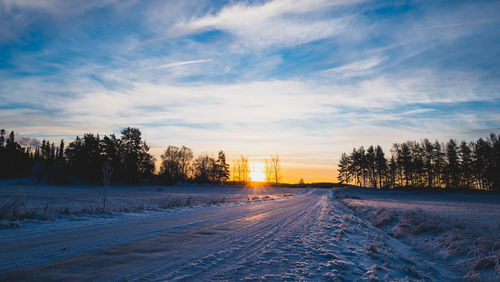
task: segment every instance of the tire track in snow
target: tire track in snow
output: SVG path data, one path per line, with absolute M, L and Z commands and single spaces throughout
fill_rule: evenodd
M 282 244 L 282 238 L 298 231 L 302 233 L 308 228 L 312 226 L 316 219 L 314 215 L 318 212 L 318 208 L 321 210 L 320 203 L 326 199 L 326 196 L 322 195 L 319 201 L 315 202 L 316 199 L 308 199 L 309 206 L 305 208 L 299 205 L 295 205 L 293 210 L 288 211 L 282 219 L 273 218 L 265 222 L 258 222 L 257 226 L 250 226 L 246 227 L 252 231 L 246 235 L 246 241 L 240 241 L 238 248 L 233 248 L 229 254 L 218 260 L 205 270 L 194 274 L 188 270 L 181 277 L 188 275 L 195 280 L 200 279 L 208 279 L 212 278 L 224 280 L 234 278 L 235 271 L 242 270 L 249 270 L 253 268 L 249 266 L 265 262 L 258 257 L 264 252 L 277 249 L 276 246 Z M 168 279 L 175 278 L 176 274 L 164 277 Z M 239 276 L 244 276 L 247 274 L 240 271 Z

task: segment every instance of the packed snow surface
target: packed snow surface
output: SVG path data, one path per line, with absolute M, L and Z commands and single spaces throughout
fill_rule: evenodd
M 95 280 L 99 281 L 118 280 L 235 280 L 239 279 L 278 280 L 416 280 L 445 281 L 462 279 L 467 272 L 458 271 L 443 257 L 432 256 L 423 251 L 408 238 L 391 235 L 384 225 L 379 225 L 366 219 L 367 211 L 355 208 L 348 200 L 360 200 L 355 191 L 346 192 L 330 189 L 294 189 L 266 188 L 260 195 L 288 195 L 253 201 L 231 201 L 209 205 L 194 205 L 186 207 L 86 216 L 64 216 L 48 221 L 33 220 L 21 223 L 20 227 L 0 230 L 0 281 L 27 280 Z M 166 188 L 181 192 L 191 189 L 203 190 L 207 200 L 214 197 L 210 193 L 228 198 L 237 194 L 239 198 L 249 199 L 253 188 L 229 188 L 209 186 L 203 187 L 190 187 L 181 186 Z

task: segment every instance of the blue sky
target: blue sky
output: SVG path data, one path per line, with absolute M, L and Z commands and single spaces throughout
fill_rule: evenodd
M 471 140 L 500 130 L 500 1 L 293 1 L 126 1 L 0 0 L 0 127 L 18 132 L 21 136 L 71 139 L 85 132 L 104 133 L 117 132 L 125 126 L 139 126 L 157 156 L 169 144 L 190 146 L 197 153 L 213 153 L 222 148 L 232 158 L 242 153 L 256 160 L 278 153 L 282 156 L 285 177 L 292 181 L 302 176 L 307 181 L 333 180 L 339 154 L 360 145 L 381 144 L 388 151 L 391 143 L 427 137 L 444 141 L 450 138 Z

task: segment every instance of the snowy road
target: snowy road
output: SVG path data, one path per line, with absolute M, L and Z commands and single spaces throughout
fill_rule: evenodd
M 419 256 L 407 246 L 383 233 L 355 215 L 340 202 L 332 198 L 331 190 L 320 189 L 280 200 L 218 206 L 182 209 L 170 212 L 155 212 L 124 215 L 101 219 L 65 222 L 56 222 L 19 230 L 6 230 L 1 233 L 0 256 L 0 280 L 44 279 L 67 280 L 179 280 L 288 279 L 323 280 L 339 278 L 350 280 L 379 278 L 384 279 L 401 278 L 439 280 L 457 278 L 438 263 L 434 263 Z

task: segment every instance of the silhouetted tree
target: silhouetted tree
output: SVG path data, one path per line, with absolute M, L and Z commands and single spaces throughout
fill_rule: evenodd
M 7 173 L 7 159 L 5 143 L 5 137 L 6 133 L 5 129 L 1 129 L 0 132 L 0 177 L 6 177 Z
M 105 135 L 100 142 L 101 153 L 103 164 L 107 163 L 108 169 L 113 172 L 109 175 L 108 183 L 114 180 L 124 178 L 125 173 L 122 168 L 121 139 L 116 138 L 115 134 L 111 134 L 108 136 Z
M 142 139 L 140 129 L 132 128 L 127 128 L 122 131 L 122 137 L 118 140 L 114 134 L 105 137 L 101 140 L 98 135 L 94 135 L 90 133 L 86 134 L 81 138 L 77 136 L 75 141 L 71 142 L 65 150 L 65 154 L 70 170 L 74 176 L 98 183 L 102 181 L 103 164 L 108 161 L 113 171 L 113 178 L 132 183 L 142 179 L 150 178 L 154 172 L 154 158 L 148 153 L 149 147 Z
M 457 145 L 455 140 L 450 139 L 446 146 L 446 151 L 447 163 L 445 171 L 445 175 L 444 177 L 446 181 L 446 186 L 453 188 L 459 188 L 460 172 L 458 155 L 457 151 L 458 151 Z
M 4 148 L 5 146 L 5 137 L 6 131 L 5 129 L 1 129 L 0 132 L 0 148 Z
M 272 170 L 271 161 L 267 159 L 265 161 L 265 182 L 269 183 L 272 182 Z
M 460 183 L 460 187 L 465 188 L 469 188 L 473 186 L 473 166 L 472 151 L 468 144 L 463 140 L 460 144 L 458 152 L 459 158 L 459 165 L 460 169 L 459 173 Z
M 433 188 L 434 172 L 433 166 L 434 164 L 434 151 L 435 149 L 433 145 L 428 139 L 424 139 L 422 143 L 424 154 L 423 165 L 424 163 L 423 170 L 424 168 L 426 186 L 429 188 Z
M 279 183 L 281 179 L 281 168 L 280 164 L 279 155 L 275 155 L 277 156 L 271 156 L 271 164 L 273 179 L 276 184 L 280 184 Z
M 180 148 L 173 146 L 168 146 L 165 152 L 160 156 L 161 162 L 160 173 L 166 183 L 174 183 L 178 181 L 186 182 L 188 178 L 189 168 L 190 164 L 193 158 L 192 150 L 184 146 Z
M 446 154 L 443 150 L 444 149 L 444 145 L 440 143 L 436 140 L 434 144 L 435 149 L 434 152 L 434 175 L 436 175 L 435 187 L 444 187 L 443 183 L 445 183 L 444 173 L 446 166 L 446 162 L 445 158 Z
M 380 187 L 384 186 L 383 181 L 386 176 L 388 167 L 386 158 L 384 153 L 382 149 L 378 144 L 375 149 L 375 170 L 377 175 L 378 175 L 379 182 Z
M 398 165 L 396 161 L 395 156 L 391 156 L 388 167 L 388 173 L 387 179 L 388 187 L 396 187 L 396 181 L 398 174 Z
M 192 168 L 193 170 L 193 178 L 195 182 L 202 183 L 213 183 L 216 181 L 217 169 L 216 160 L 208 155 L 201 155 L 194 160 Z
M 500 136 L 496 135 L 493 133 L 491 133 L 490 138 L 491 145 L 492 149 L 492 153 L 491 158 L 492 158 L 491 165 L 489 173 L 489 177 L 491 177 L 492 185 L 493 189 L 497 191 L 500 191 Z
M 149 153 L 149 147 L 146 143 L 142 141 L 140 129 L 127 127 L 121 131 L 121 143 L 122 165 L 126 181 L 132 183 L 136 182 L 142 178 L 149 178 L 154 172 L 154 159 Z
M 64 160 L 64 145 L 65 147 L 64 141 L 65 140 L 61 139 L 60 144 L 58 150 L 57 160 L 61 161 Z
M 369 182 L 370 183 L 372 187 L 377 188 L 377 180 L 376 167 L 375 154 L 375 150 L 373 146 L 369 146 L 366 152 L 365 157 L 365 161 L 366 171 Z
M 240 158 L 233 161 L 233 168 L 234 174 L 235 174 L 233 178 L 237 181 L 240 182 L 248 182 L 249 180 L 250 168 L 249 170 L 248 158 L 241 155 L 241 157 Z
M 28 149 L 18 144 L 15 140 L 15 134 L 12 130 L 5 140 L 6 130 L 0 130 L 0 177 L 9 178 L 15 177 L 19 177 L 25 174 L 29 171 L 30 163 L 30 153 Z
M 218 157 L 216 161 L 216 182 L 220 183 L 224 183 L 225 182 L 229 179 L 230 173 L 230 167 L 228 163 L 226 162 L 226 158 L 225 154 L 221 149 L 218 153 Z
M 341 184 L 349 184 L 351 179 L 351 174 L 349 171 L 350 163 L 351 161 L 348 155 L 344 153 L 342 153 L 338 166 L 338 174 L 337 178 Z
M 409 141 L 402 144 L 401 143 L 399 154 L 398 156 L 400 160 L 399 162 L 402 169 L 402 171 L 404 175 L 405 186 L 409 186 L 410 182 L 412 178 L 412 161 L 411 150 L 409 145 Z
M 358 185 L 363 185 L 361 186 L 366 187 L 366 181 L 368 169 L 367 168 L 367 161 L 364 147 L 362 145 L 357 151 L 354 147 L 353 152 L 351 156 L 352 161 L 351 166 L 352 164 L 352 169 L 355 175 L 355 178 Z
M 468 143 L 464 141 L 458 144 L 455 140 L 451 140 L 445 145 L 437 141 L 432 144 L 427 138 L 420 142 L 412 141 L 392 144 L 390 161 L 388 163 L 380 146 L 371 146 L 365 151 L 363 147 L 353 149 L 350 155 L 342 154 L 339 163 L 338 176 L 339 182 L 344 183 L 353 180 L 355 184 L 361 184 L 365 186 L 365 177 L 369 182 L 370 186 L 375 187 L 385 186 L 390 187 L 423 187 L 432 188 L 465 189 L 500 190 L 500 141 L 498 136 L 492 133 L 488 139 L 481 138 L 474 142 Z

